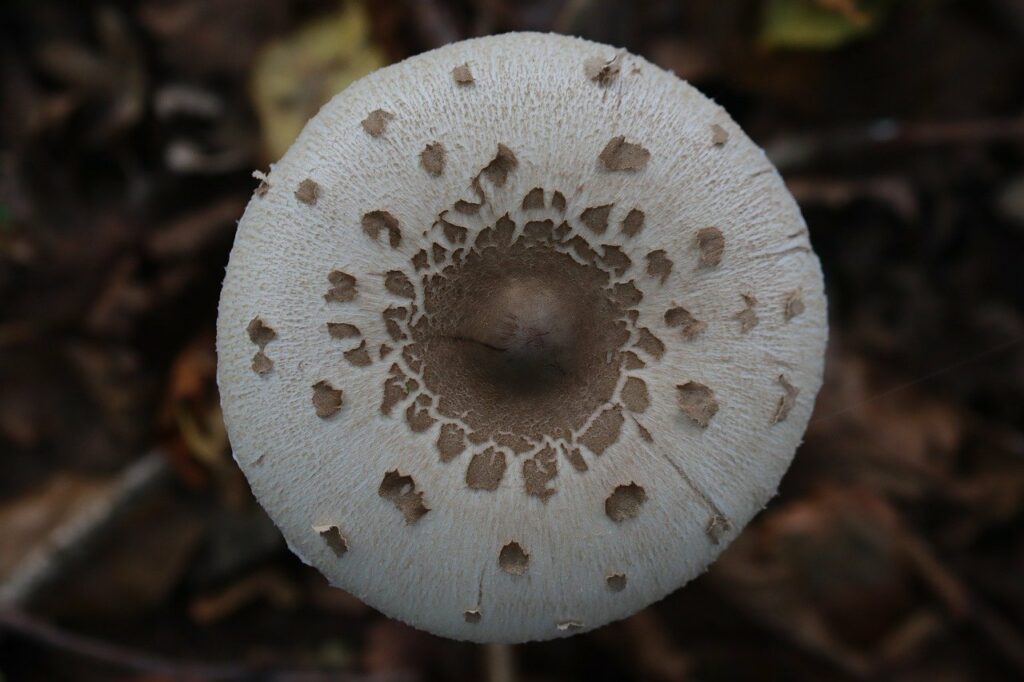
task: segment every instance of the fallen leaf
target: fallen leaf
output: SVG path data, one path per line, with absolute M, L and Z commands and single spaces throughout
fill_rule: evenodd
M 876 29 L 887 10 L 891 0 L 769 0 L 765 6 L 759 36 L 759 43 L 771 48 L 823 49 L 834 48 L 866 35 Z
M 385 62 L 383 52 L 371 39 L 369 18 L 362 2 L 348 2 L 341 11 L 325 15 L 261 50 L 251 76 L 252 96 L 261 123 L 264 152 L 271 158 L 279 158 L 289 147 L 308 120 L 334 95 L 359 78 L 383 66 Z

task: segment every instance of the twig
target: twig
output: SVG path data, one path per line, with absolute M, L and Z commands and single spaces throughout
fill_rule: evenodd
M 191 664 L 176 664 L 113 644 L 67 632 L 16 610 L 2 610 L 0 614 L 0 629 L 13 632 L 36 641 L 51 648 L 62 650 L 119 668 L 175 679 L 190 678 L 213 679 L 236 679 L 242 677 L 245 671 L 233 666 L 222 665 L 214 666 Z
M 941 560 L 927 541 L 908 525 L 903 525 L 901 529 L 902 541 L 909 559 L 921 577 L 925 580 L 955 618 L 965 619 L 987 636 L 994 646 L 1019 673 L 1024 674 L 1024 636 L 973 593 L 967 584 Z
M 999 353 L 1024 342 L 1024 336 L 1007 340 L 976 354 L 962 358 L 953 363 L 940 367 L 912 380 L 901 383 L 873 394 L 864 399 L 848 405 L 828 414 L 816 416 L 810 420 L 811 425 L 832 419 L 884 398 L 903 391 L 947 373 Z
M 69 632 L 17 610 L 0 610 L 0 629 L 30 639 L 50 648 L 57 649 L 113 667 L 172 680 L 293 680 L 297 678 L 310 681 L 319 680 L 334 682 L 410 682 L 418 677 L 410 672 L 362 674 L 312 669 L 306 670 L 270 670 L 235 664 L 212 664 L 169 660 L 96 639 Z
M 802 134 L 783 134 L 765 144 L 766 155 L 783 172 L 809 164 L 824 157 L 858 153 L 884 147 L 920 147 L 962 144 L 981 144 L 1002 141 L 1024 142 L 1024 117 L 1003 119 L 983 119 L 947 122 L 902 122 L 889 119 L 878 120 L 861 127 L 835 129 Z
M 89 504 L 72 518 L 53 530 L 42 549 L 29 555 L 9 574 L 0 588 L 0 606 L 16 606 L 26 604 L 45 587 L 60 577 L 93 546 L 104 531 L 125 514 L 143 494 L 164 478 L 168 471 L 166 460 L 158 451 L 152 451 L 125 469 L 106 493 Z

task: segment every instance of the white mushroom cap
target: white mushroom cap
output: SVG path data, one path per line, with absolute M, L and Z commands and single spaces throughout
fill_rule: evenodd
M 821 381 L 827 329 L 822 276 L 798 208 L 773 166 L 721 108 L 669 72 L 608 46 L 557 35 L 508 34 L 457 43 L 385 68 L 355 83 L 323 108 L 261 184 L 240 223 L 223 290 L 218 323 L 219 380 L 226 422 L 237 461 L 294 552 L 339 585 L 390 616 L 443 636 L 474 641 L 515 642 L 564 636 L 628 616 L 700 574 L 775 492 L 805 429 Z

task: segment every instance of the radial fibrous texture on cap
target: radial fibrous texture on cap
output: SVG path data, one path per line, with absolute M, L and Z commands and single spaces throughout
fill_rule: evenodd
M 238 463 L 293 550 L 337 584 L 387 614 L 438 634 L 462 639 L 511 642 L 567 636 L 629 615 L 700 574 L 773 494 L 804 432 L 821 380 L 826 323 L 822 276 L 798 209 L 772 166 L 722 109 L 668 72 L 608 46 L 553 35 L 511 34 L 450 45 L 371 74 L 325 105 L 254 195 L 239 227 L 224 286 L 218 324 L 219 379 L 227 427 Z

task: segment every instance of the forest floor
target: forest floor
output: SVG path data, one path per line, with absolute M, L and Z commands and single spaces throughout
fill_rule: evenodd
M 808 432 L 779 494 L 703 577 L 631 618 L 571 639 L 515 647 L 514 663 L 522 680 L 1024 680 L 1024 5 L 1016 0 L 797 0 L 660 2 L 464 0 L 455 1 L 378 0 L 364 5 L 304 0 L 148 0 L 83 3 L 20 1 L 0 4 L 0 629 L 0 680 L 219 679 L 320 680 L 476 680 L 485 668 L 483 648 L 436 638 L 394 622 L 335 588 L 289 553 L 231 459 L 215 386 L 214 328 L 219 290 L 236 223 L 257 183 L 250 174 L 269 165 L 326 98 L 367 70 L 463 37 L 513 30 L 555 30 L 625 47 L 684 77 L 721 103 L 774 160 L 801 206 L 825 273 L 831 326 L 826 379 Z

